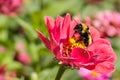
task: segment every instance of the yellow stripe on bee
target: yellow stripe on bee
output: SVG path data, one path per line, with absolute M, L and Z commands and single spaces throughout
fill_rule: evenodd
M 87 28 L 89 28 L 85 25 L 87 24 L 82 23 L 83 28 L 82 33 L 85 33 Z
M 88 36 L 89 38 L 88 42 L 89 40 L 89 44 L 93 43 L 92 42 L 92 39 L 90 35 Z
M 85 33 L 88 27 L 87 28 L 86 24 L 82 23 L 83 28 L 82 33 Z M 92 43 L 92 39 L 89 33 L 88 37 L 89 37 L 88 43 L 89 42 L 90 45 Z

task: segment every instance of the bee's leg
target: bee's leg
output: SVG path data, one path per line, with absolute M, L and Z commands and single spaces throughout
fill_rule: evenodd
M 84 40 L 84 41 L 85 46 L 89 46 L 87 45 L 89 44 L 87 40 Z

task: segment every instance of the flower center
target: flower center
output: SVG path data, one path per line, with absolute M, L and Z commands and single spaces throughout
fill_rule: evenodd
M 99 75 L 99 74 L 93 71 L 92 71 L 90 75 L 93 77 L 98 77 Z
M 69 42 L 64 44 L 63 47 L 63 51 L 62 49 L 63 53 L 63 56 L 66 57 L 70 57 L 70 53 L 71 53 L 73 48 L 82 48 L 84 49 L 88 46 L 85 46 L 84 41 L 78 41 L 73 37 L 69 39 Z
M 71 37 L 67 43 L 63 44 L 63 48 L 62 53 L 63 51 L 63 56 L 68 57 L 71 55 L 72 54 L 70 54 L 73 48 L 80 48 L 84 49 L 90 44 L 91 44 L 92 41 L 89 29 L 85 24 L 77 24 L 74 29 L 74 33 L 72 37 Z
M 77 47 L 85 49 L 86 47 L 84 43 L 84 41 L 79 41 L 79 42 L 73 38 L 70 38 L 70 41 L 72 48 L 75 47 Z

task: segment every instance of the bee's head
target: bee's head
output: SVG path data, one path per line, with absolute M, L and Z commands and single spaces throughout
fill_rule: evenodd
M 82 24 L 77 24 L 74 29 L 76 32 L 82 32 L 83 29 Z
M 86 25 L 82 23 L 83 24 L 77 24 L 74 29 L 76 32 L 80 33 L 84 33 L 90 29 L 86 26 Z

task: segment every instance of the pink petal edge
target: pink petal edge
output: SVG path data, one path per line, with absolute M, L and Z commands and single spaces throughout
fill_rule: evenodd
M 38 34 L 40 40 L 42 40 L 42 41 L 49 50 L 51 50 L 50 41 L 48 38 L 46 38 L 38 29 L 36 30 Z

